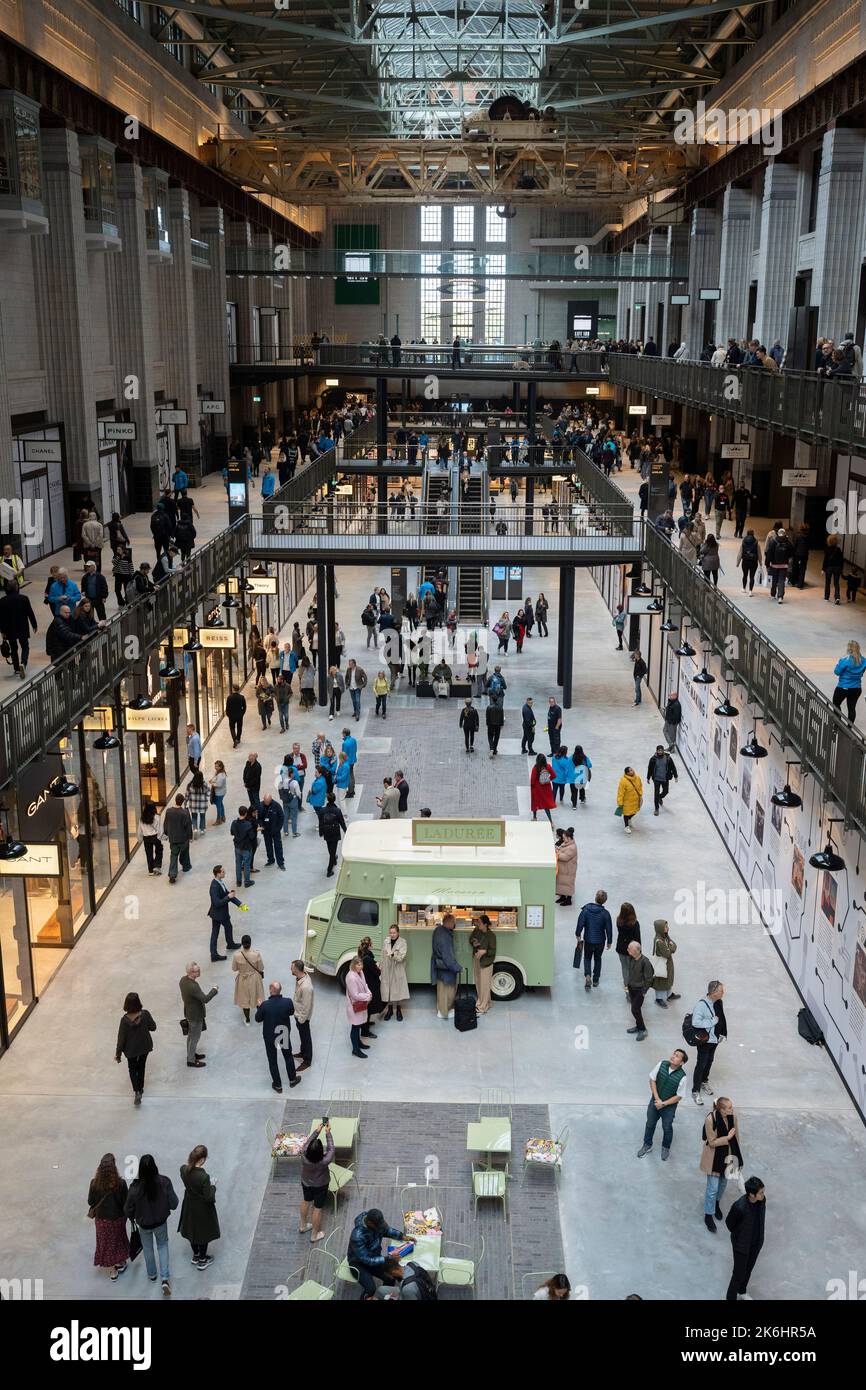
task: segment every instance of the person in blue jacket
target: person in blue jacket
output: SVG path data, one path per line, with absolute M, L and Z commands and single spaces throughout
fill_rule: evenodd
M 333 786 L 334 778 L 337 766 L 337 756 L 336 752 L 331 744 L 327 743 L 323 751 L 320 756 L 319 763 L 320 770 L 325 776 L 329 790 Z
M 307 794 L 307 802 L 315 811 L 318 820 L 321 824 L 321 813 L 326 802 L 328 787 L 327 781 L 321 769 L 314 779 Z
M 357 761 L 357 754 L 358 748 L 357 741 L 348 728 L 344 728 L 341 749 L 345 754 L 349 768 L 349 776 L 348 789 L 346 793 L 346 799 L 354 798 L 355 794 L 355 768 Z
M 551 764 L 554 774 L 553 782 L 554 786 L 554 794 L 559 796 L 560 803 L 564 801 L 565 787 L 569 787 L 572 807 L 577 805 L 577 770 L 566 745 L 561 745 L 558 751 L 551 759 Z
M 592 763 L 590 758 L 584 751 L 581 745 L 576 745 L 572 754 L 572 759 L 575 769 L 575 781 L 579 798 L 581 804 L 586 804 L 586 788 L 591 778 Z
M 74 612 L 82 596 L 79 586 L 70 578 L 66 569 L 61 568 L 56 571 L 56 577 L 47 590 L 47 601 L 52 610 L 55 619 L 64 603 Z
M 176 499 L 189 488 L 189 479 L 187 473 L 178 465 L 174 471 L 172 479 L 175 499 Z
M 333 784 L 337 795 L 338 803 L 342 805 L 348 794 L 351 777 L 351 766 L 345 753 L 341 751 L 338 757 L 333 777 Z
M 386 1237 L 396 1241 L 404 1240 L 404 1233 L 388 1225 L 381 1210 L 374 1208 L 359 1214 L 355 1219 L 347 1248 L 347 1262 L 356 1273 L 362 1289 L 362 1299 L 372 1299 L 375 1294 L 375 1278 L 380 1278 L 386 1285 L 393 1285 L 396 1280 L 385 1271 L 385 1258 L 382 1254 L 382 1242 Z
M 842 703 L 847 701 L 847 716 L 850 724 L 854 724 L 856 706 L 862 692 L 862 681 L 866 666 L 866 659 L 863 658 L 859 644 L 855 641 L 850 641 L 847 645 L 845 657 L 839 660 L 834 669 L 834 673 L 837 677 L 838 683 L 833 695 L 834 708 L 841 711 Z
M 276 480 L 274 475 L 267 466 L 262 477 L 261 496 L 263 500 L 273 497 L 276 489 Z
M 584 905 L 579 915 L 575 934 L 578 942 L 583 941 L 584 951 L 583 958 L 586 990 L 599 985 L 602 959 L 605 948 L 610 951 L 613 939 L 613 929 L 610 914 L 604 905 L 607 899 L 607 893 L 601 889 L 596 892 L 594 903 Z

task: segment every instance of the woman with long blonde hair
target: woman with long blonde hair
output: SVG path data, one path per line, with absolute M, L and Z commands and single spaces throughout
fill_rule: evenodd
M 847 702 L 847 717 L 850 725 L 854 724 L 856 706 L 862 692 L 862 684 L 863 676 L 866 671 L 866 659 L 863 658 L 859 644 L 853 640 L 848 642 L 845 656 L 838 661 L 834 669 L 838 684 L 833 695 L 834 708 L 841 713 L 842 703 Z

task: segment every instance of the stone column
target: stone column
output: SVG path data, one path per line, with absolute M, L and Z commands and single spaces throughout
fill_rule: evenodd
M 741 338 L 745 332 L 750 278 L 748 269 L 752 253 L 751 232 L 754 199 L 751 188 L 729 185 L 725 190 L 722 206 L 719 282 L 721 293 L 716 320 L 716 344 L 726 344 L 728 337 Z
M 219 206 L 199 208 L 198 224 L 200 239 L 208 243 L 210 254 L 210 268 L 195 272 L 198 341 L 200 345 L 202 388 L 213 393 L 213 397 L 226 401 L 226 414 L 208 417 L 212 429 L 210 467 L 212 471 L 220 471 L 226 461 L 232 424 L 230 417 L 230 383 L 226 327 L 226 259 L 224 214 Z
M 689 227 L 683 223 L 667 228 L 666 249 L 671 268 L 682 272 L 680 279 L 687 284 L 689 256 Z M 678 346 L 683 337 L 679 327 L 684 318 L 683 306 L 671 306 L 671 294 L 675 292 L 673 282 L 668 281 L 664 288 L 665 308 L 664 335 L 664 344 L 659 345 L 661 351 L 666 352 L 669 343 L 676 337 Z M 677 285 L 676 292 L 683 292 L 682 285 Z M 677 334 L 673 330 L 674 320 L 677 325 Z
M 693 209 L 690 232 L 689 289 L 690 303 L 683 318 L 683 335 L 690 358 L 697 359 L 704 344 L 705 303 L 700 300 L 700 289 L 718 286 L 719 267 L 720 218 L 716 209 L 698 207 Z
M 147 247 L 142 171 L 139 163 L 118 161 L 116 168 L 116 191 L 118 226 L 122 242 L 121 254 L 110 257 L 110 275 L 113 289 L 116 357 L 119 379 L 117 405 L 128 410 L 138 436 L 131 447 L 133 462 L 133 500 L 136 510 L 148 510 L 153 507 L 159 491 L 153 367 L 154 355 L 154 312 Z
M 646 304 L 645 323 L 645 339 L 652 337 L 655 341 L 661 355 L 665 351 L 666 344 L 660 342 L 657 329 L 658 305 L 664 290 L 664 282 L 649 278 L 641 287 L 641 295 Z M 667 249 L 667 229 L 655 228 L 650 232 L 647 243 L 647 254 L 651 257 L 660 258 L 665 256 Z
M 274 291 L 273 274 L 264 272 L 264 266 L 274 267 L 273 238 L 269 232 L 254 232 L 252 236 L 252 247 L 257 267 L 262 267 L 262 273 L 256 275 L 253 281 L 254 291 L 253 314 L 259 308 L 274 308 Z M 261 415 L 267 414 L 274 430 L 279 427 L 279 391 L 276 382 L 264 382 L 259 394 L 263 397 L 261 405 L 255 408 L 254 419 L 257 425 Z M 269 363 L 273 357 L 273 342 L 274 325 L 267 321 L 267 316 L 261 316 L 259 322 L 263 362 Z
M 627 327 L 626 321 L 628 308 L 630 308 L 632 287 L 631 281 L 622 279 L 618 282 L 617 293 L 617 315 L 616 334 L 618 339 L 625 339 Z M 623 275 L 630 271 L 633 259 L 632 251 L 620 253 L 620 267 Z
M 163 314 L 164 367 L 165 394 L 168 399 L 176 398 L 178 408 L 187 410 L 187 425 L 178 426 L 177 460 L 180 467 L 193 476 L 199 475 L 201 460 L 198 397 L 198 375 L 194 277 L 192 258 L 189 194 L 184 188 L 171 187 L 168 198 L 168 218 L 172 257 L 171 263 L 160 267 L 159 276 Z
M 646 335 L 646 305 L 645 290 L 646 286 L 644 280 L 633 280 L 631 284 L 631 319 L 630 336 L 635 339 L 639 336 L 643 339 Z M 639 242 L 634 244 L 633 251 L 636 267 L 639 274 L 641 265 L 645 263 L 647 252 L 647 242 Z M 637 304 L 644 304 L 644 311 L 636 309 Z M 641 317 L 643 318 L 643 326 L 639 328 Z
M 78 139 L 75 132 L 61 127 L 42 130 L 43 200 L 50 232 L 34 244 L 37 304 L 43 339 L 50 415 L 64 424 L 67 475 L 71 513 L 76 506 L 76 494 L 91 493 L 102 515 L 95 398 L 93 392 L 94 364 L 91 309 Z
M 798 198 L 799 166 L 774 159 L 767 165 L 761 213 L 761 225 L 758 267 L 758 287 L 754 337 L 770 345 L 778 335 L 784 342 L 786 336 L 790 309 L 793 303 L 794 273 L 798 239 Z
M 252 232 L 249 223 L 230 220 L 226 226 L 227 247 L 243 260 L 246 268 L 241 275 L 228 275 L 228 298 L 236 303 L 238 362 L 249 361 L 254 342 L 253 320 L 254 288 L 256 281 L 250 272 L 252 265 Z M 253 406 L 252 397 L 254 393 L 251 387 L 245 385 L 239 393 L 241 402 L 241 419 L 232 421 L 234 433 L 238 438 L 242 438 L 242 426 L 252 424 L 258 408 Z
M 837 127 L 825 132 L 818 195 L 813 265 L 812 302 L 819 307 L 818 332 L 839 342 L 846 332 L 856 332 L 861 256 L 855 231 L 860 225 L 860 203 L 866 135 L 863 130 Z M 779 335 L 784 343 L 784 325 L 780 325 Z
M 19 498 L 20 488 L 18 468 L 12 461 L 12 443 L 11 420 L 7 368 L 5 310 L 0 310 L 0 497 L 10 503 Z M 21 521 L 14 513 L 14 509 L 10 509 L 9 514 L 0 516 L 0 545 L 10 541 L 20 552 L 22 527 Z M 40 525 L 40 518 L 35 515 L 25 519 L 27 531 L 31 531 Z

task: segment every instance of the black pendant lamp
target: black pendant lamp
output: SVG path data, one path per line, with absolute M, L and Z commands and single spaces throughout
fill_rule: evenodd
M 93 747 L 99 751 L 108 751 L 120 747 L 120 739 L 111 731 L 105 730 L 94 740 Z
M 795 761 L 786 761 L 786 782 L 782 791 L 774 791 L 771 797 L 771 802 L 775 805 L 784 809 L 797 809 L 803 806 L 802 798 L 792 791 L 787 774 L 787 770 L 793 765 L 800 765 Z
M 728 718 L 737 716 L 739 712 L 738 708 L 732 704 L 729 698 L 730 688 L 730 683 L 727 681 L 725 695 L 721 702 L 715 707 L 715 714 L 720 717 Z
M 159 667 L 159 676 L 161 680 L 169 681 L 179 678 L 180 673 L 177 667 L 171 661 Z
M 152 708 L 152 700 L 146 694 L 142 694 L 135 697 L 128 702 L 128 708 L 138 711 L 143 711 Z
M 685 637 L 679 646 L 675 650 L 675 655 L 679 657 L 694 657 L 697 653 Z
M 27 846 L 9 833 L 8 822 L 8 808 L 0 806 L 0 817 L 2 817 L 2 827 L 0 827 L 0 862 L 16 860 L 25 856 L 28 852 Z
M 80 794 L 80 789 L 77 783 L 66 777 L 65 773 L 62 773 L 52 781 L 49 787 L 49 792 L 52 797 L 59 798 L 69 798 Z
M 761 759 L 768 756 L 768 749 L 758 742 L 756 730 L 753 729 L 752 733 L 749 739 L 740 749 L 740 755 L 752 759 Z
M 845 862 L 834 850 L 831 832 L 828 828 L 827 844 L 823 850 L 817 852 L 810 857 L 809 864 L 813 867 L 832 872 L 840 871 L 845 869 Z M 829 818 L 828 827 L 837 823 L 842 823 L 842 818 Z
M 716 678 L 708 671 L 706 662 L 710 649 L 708 648 L 703 652 L 704 664 L 700 672 L 692 678 L 693 683 L 707 685 L 716 683 Z

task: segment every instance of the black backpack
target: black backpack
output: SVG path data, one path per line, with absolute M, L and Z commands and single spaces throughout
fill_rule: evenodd
M 323 837 L 330 831 L 337 834 L 341 828 L 338 809 L 333 806 L 326 806 L 322 811 L 320 822 L 320 826 Z
M 692 1013 L 690 1012 L 684 1016 L 682 1027 L 682 1034 L 685 1041 L 691 1046 L 697 1046 L 699 1042 L 705 1042 L 708 1036 L 704 1030 L 700 1030 L 703 1034 L 702 1038 L 698 1036 L 698 1032 L 695 1028 L 692 1021 Z
M 412 1272 L 402 1282 L 402 1287 L 413 1284 L 417 1287 L 420 1296 L 418 1301 L 438 1301 L 438 1295 L 432 1279 L 428 1271 L 414 1261 L 409 1261 L 404 1267 Z
M 825 1041 L 823 1033 L 809 1009 L 804 1006 L 798 1011 L 798 1034 L 812 1045 L 824 1045 Z

